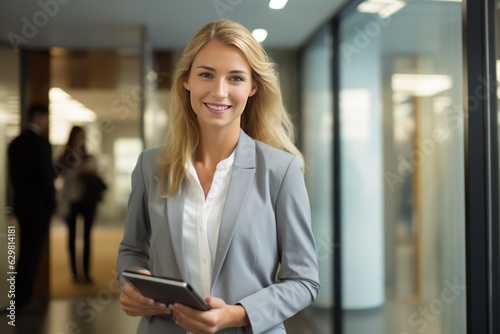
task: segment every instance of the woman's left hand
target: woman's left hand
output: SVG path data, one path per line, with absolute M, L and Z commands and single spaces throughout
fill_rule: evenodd
M 206 297 L 206 302 L 210 305 L 211 309 L 207 311 L 201 311 L 179 304 L 169 305 L 172 311 L 173 318 L 179 326 L 186 330 L 196 334 L 212 334 L 226 328 L 240 327 L 249 326 L 249 321 L 245 309 L 240 305 L 228 305 L 222 299 L 214 297 Z

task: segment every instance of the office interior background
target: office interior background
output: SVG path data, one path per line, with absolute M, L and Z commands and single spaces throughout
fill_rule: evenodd
M 92 267 L 99 267 L 105 259 L 115 257 L 127 207 L 131 172 L 141 150 L 162 144 L 167 119 L 166 112 L 171 74 L 184 44 L 199 27 L 211 20 L 225 17 L 242 23 L 251 30 L 264 27 L 269 32 L 263 46 L 278 66 L 284 101 L 293 118 L 298 135 L 297 143 L 306 160 L 305 177 L 309 192 L 320 267 L 321 291 L 315 302 L 287 324 L 288 333 L 483 334 L 500 333 L 499 170 L 498 72 L 500 68 L 500 1 L 374 0 L 356 1 L 290 0 L 282 10 L 268 8 L 268 0 L 162 1 L 107 1 L 43 0 L 28 3 L 10 0 L 0 3 L 0 246 L 0 277 L 6 276 L 6 227 L 16 223 L 9 210 L 10 200 L 6 162 L 6 146 L 20 131 L 25 120 L 25 111 L 30 102 L 47 102 L 50 106 L 50 138 L 55 156 L 60 153 L 72 124 L 86 127 L 88 149 L 98 157 L 99 168 L 109 187 L 100 206 L 93 236 Z M 92 288 L 71 284 L 69 263 L 61 265 L 61 253 L 65 253 L 65 224 L 55 215 L 37 289 L 39 296 L 50 301 L 48 313 L 32 321 L 19 318 L 16 331 L 1 320 L 2 333 L 76 333 L 134 333 L 137 319 L 127 317 L 120 309 L 111 266 L 105 269 Z M 0 305 L 8 305 L 6 279 L 0 279 Z M 90 299 L 94 298 L 94 309 L 85 303 Z

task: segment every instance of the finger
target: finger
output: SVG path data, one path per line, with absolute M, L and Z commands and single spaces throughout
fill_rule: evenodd
M 155 301 L 153 299 L 143 296 L 134 286 L 129 283 L 125 283 L 125 284 L 122 291 L 131 301 L 135 301 L 139 304 L 146 305 L 154 305 Z
M 138 273 L 149 275 L 151 275 L 151 272 L 149 270 L 145 269 L 142 269 L 138 270 Z
M 173 318 L 177 325 L 190 332 L 201 333 L 210 332 L 209 326 L 214 324 L 206 320 L 203 315 L 207 312 L 197 310 L 186 306 L 181 304 L 174 304 L 169 306 L 172 310 L 172 314 Z
M 167 308 L 164 304 L 158 303 L 153 304 L 155 305 L 143 305 L 129 302 L 125 299 L 121 298 L 121 302 L 122 308 L 128 315 L 135 316 L 153 315 L 160 314 L 170 314 L 171 310 Z
M 137 298 L 131 298 L 127 293 L 123 292 L 120 296 L 120 302 L 124 311 L 128 314 L 131 315 L 150 314 L 156 312 L 156 313 L 160 312 L 159 307 L 155 306 L 154 300 L 151 304 L 150 302 L 145 303 L 137 300 Z
M 132 303 L 135 301 L 140 304 L 142 305 L 142 307 L 154 306 L 157 308 L 166 309 L 166 305 L 161 303 L 157 303 L 152 299 L 144 296 L 131 284 L 127 282 L 124 286 L 123 290 L 126 295 L 134 301 L 128 301 Z M 141 269 L 137 271 L 139 273 L 148 275 L 152 275 L 150 271 L 146 269 Z M 141 305 L 135 305 L 138 307 Z
M 123 309 L 125 313 L 131 316 L 140 316 L 159 315 L 168 315 L 172 312 L 167 308 L 163 309 L 138 307 L 127 305 L 122 305 L 122 309 Z
M 175 310 L 179 315 L 179 316 L 191 318 L 196 318 L 200 317 L 203 312 L 181 304 L 175 303 L 177 304 L 169 305 L 169 308 Z
M 170 314 L 171 310 L 167 308 L 165 304 L 157 302 L 150 298 L 148 298 L 139 293 L 132 285 L 126 283 L 123 288 L 122 292 L 120 296 L 120 302 L 124 311 L 129 315 L 135 316 L 140 315 L 166 314 Z

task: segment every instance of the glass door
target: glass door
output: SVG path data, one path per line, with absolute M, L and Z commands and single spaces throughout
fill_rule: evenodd
M 391 2 L 365 0 L 348 9 L 340 16 L 337 48 L 339 63 L 339 92 L 340 154 L 342 267 L 341 272 L 342 288 L 343 332 L 347 334 L 375 333 L 394 334 L 427 333 L 466 333 L 465 233 L 464 134 L 462 99 L 462 24 L 461 3 L 445 1 L 397 1 Z
M 313 305 L 304 311 L 310 325 L 314 330 L 314 334 L 333 333 L 333 324 L 331 315 L 334 308 L 334 260 L 333 201 L 333 132 L 332 128 L 333 123 L 332 42 L 332 32 L 330 26 L 325 26 L 317 32 L 304 48 L 301 59 L 301 87 L 302 115 L 301 130 L 303 140 L 302 144 L 304 156 L 306 162 L 305 177 L 311 203 L 312 225 L 316 239 L 321 289 Z

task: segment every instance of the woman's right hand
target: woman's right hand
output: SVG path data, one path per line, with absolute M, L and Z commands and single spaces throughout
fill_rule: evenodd
M 171 310 L 164 304 L 154 301 L 154 300 L 144 296 L 138 291 L 128 282 L 124 284 L 122 291 L 120 295 L 120 302 L 124 311 L 127 315 L 134 316 L 146 316 L 162 314 L 170 314 Z M 137 272 L 144 274 L 151 275 L 150 270 L 140 270 Z

